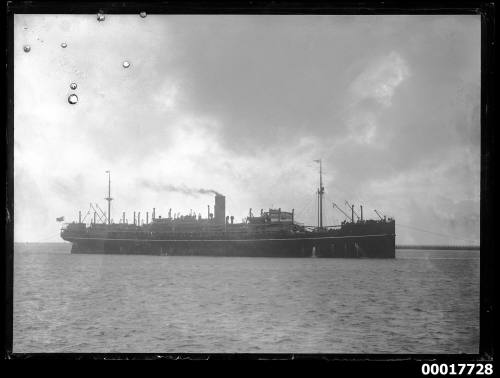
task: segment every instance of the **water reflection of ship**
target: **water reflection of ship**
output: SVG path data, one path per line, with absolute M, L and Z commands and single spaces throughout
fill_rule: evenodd
M 226 215 L 225 196 L 216 193 L 213 214 L 209 205 L 206 218 L 191 211 L 188 215 L 173 214 L 170 208 L 167 218 L 157 217 L 153 208 L 151 222 L 147 211 L 145 223 L 141 218 L 141 213 L 134 212 L 133 223 L 129 223 L 124 212 L 119 223 L 111 222 L 111 178 L 108 170 L 108 212 L 106 213 L 97 205 L 91 207 L 83 219 L 80 212 L 78 222 L 66 224 L 61 231 L 61 237 L 72 243 L 72 253 L 139 254 L 166 255 L 237 256 L 258 257 L 370 257 L 395 258 L 395 220 L 379 216 L 379 220 L 364 220 L 362 206 L 360 217 L 354 209 L 354 205 L 350 206 L 351 213 L 350 221 L 345 221 L 337 226 L 323 226 L 323 202 L 324 192 L 321 161 L 317 160 L 320 166 L 319 175 L 319 187 L 317 191 L 318 221 L 317 226 L 306 226 L 296 221 L 294 209 L 287 211 L 280 209 L 260 210 L 260 214 L 254 215 L 252 209 L 241 223 L 236 223 L 233 216 Z M 348 214 L 335 204 L 333 205 L 349 218 Z M 85 221 L 90 217 L 94 216 L 89 225 Z M 355 213 L 358 219 L 354 219 Z

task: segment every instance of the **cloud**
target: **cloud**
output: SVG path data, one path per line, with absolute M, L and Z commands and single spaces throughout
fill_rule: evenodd
M 356 109 L 347 121 L 349 127 L 350 133 L 349 138 L 346 140 L 351 143 L 353 142 L 365 145 L 368 144 L 374 144 L 378 125 L 377 114 L 372 112 L 366 111 L 361 110 L 363 109 Z
M 406 62 L 398 53 L 393 51 L 388 55 L 375 60 L 359 75 L 356 78 L 350 86 L 350 90 L 353 95 L 355 101 L 359 101 L 368 98 L 372 98 L 381 104 L 386 107 L 391 106 L 391 101 L 397 87 L 409 76 L 410 72 L 409 68 Z
M 176 192 L 181 193 L 184 195 L 194 196 L 198 196 L 202 194 L 222 195 L 213 189 L 201 188 L 193 188 L 189 187 L 184 184 L 178 185 L 163 184 L 160 182 L 154 182 L 146 180 L 142 180 L 139 184 L 140 186 L 151 190 L 165 192 Z
M 175 110 L 178 104 L 180 91 L 179 86 L 175 81 L 170 78 L 163 80 L 162 84 L 155 93 L 154 99 L 157 101 L 157 105 L 160 111 L 165 111 L 167 112 Z
M 472 154 L 463 154 L 458 147 L 442 156 L 439 162 L 429 158 L 419 166 L 394 176 L 388 180 L 373 180 L 363 191 L 360 196 L 397 219 L 397 233 L 402 239 L 411 242 L 421 242 L 425 244 L 454 244 L 479 243 L 480 228 L 479 185 L 480 179 L 479 175 L 480 161 L 479 156 Z M 422 228 L 431 232 L 421 232 Z
M 284 208 L 292 208 L 314 193 L 317 176 L 316 167 L 312 160 L 318 157 L 313 147 L 317 141 L 304 139 L 294 146 L 286 146 L 280 145 L 271 151 L 264 149 L 256 149 L 256 154 L 252 156 L 234 154 L 231 150 L 227 150 L 221 142 L 220 131 L 217 125 L 201 118 L 187 118 L 172 126 L 177 130 L 169 147 L 141 160 L 136 176 L 140 178 L 141 185 L 133 185 L 139 188 L 144 188 L 144 182 L 155 182 L 154 186 L 147 184 L 148 192 L 140 189 L 134 193 L 134 198 L 124 198 L 123 202 L 144 206 L 148 203 L 164 204 L 168 207 L 176 206 L 180 211 L 184 208 L 203 209 L 214 200 L 204 197 L 186 197 L 186 190 L 174 190 L 172 189 L 209 188 L 226 195 L 228 213 L 240 217 L 248 213 L 248 208 L 263 208 L 275 205 Z
M 394 51 L 387 55 L 368 62 L 362 72 L 354 79 L 349 87 L 350 99 L 348 114 L 346 120 L 350 134 L 349 141 L 356 143 L 365 144 L 382 143 L 376 138 L 379 125 L 379 115 L 392 105 L 392 99 L 398 86 L 411 74 L 408 65 L 400 55 Z

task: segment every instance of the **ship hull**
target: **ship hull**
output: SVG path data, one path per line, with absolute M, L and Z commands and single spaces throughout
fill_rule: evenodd
M 395 258 L 395 235 L 387 234 L 385 235 L 368 235 L 335 237 L 327 236 L 261 239 L 223 240 L 208 239 L 204 240 L 181 240 L 115 239 L 103 237 L 99 238 L 82 237 L 78 238 L 66 238 L 73 243 L 71 253 L 132 254 L 149 255 L 188 256 L 218 256 L 241 257 L 281 257 L 304 258 L 316 257 L 321 258 Z

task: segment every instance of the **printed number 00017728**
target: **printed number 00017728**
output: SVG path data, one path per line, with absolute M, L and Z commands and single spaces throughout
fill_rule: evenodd
M 421 369 L 422 375 L 489 375 L 493 375 L 493 365 L 490 363 L 485 364 L 479 363 L 469 363 L 447 364 L 434 364 L 423 363 Z

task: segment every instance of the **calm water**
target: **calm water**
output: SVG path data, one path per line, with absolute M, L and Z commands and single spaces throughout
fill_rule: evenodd
M 18 244 L 15 251 L 14 284 L 13 352 L 235 352 L 266 353 L 270 352 L 337 353 L 477 353 L 479 340 L 479 251 L 398 251 L 395 260 L 237 258 L 86 255 L 70 255 L 70 244 Z

